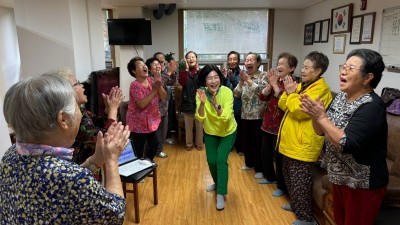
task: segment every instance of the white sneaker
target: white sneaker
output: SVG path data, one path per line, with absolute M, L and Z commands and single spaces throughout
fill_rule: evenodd
M 242 170 L 244 171 L 253 169 L 253 167 L 242 166 L 241 169 Z
M 211 192 L 216 190 L 216 185 L 214 184 L 207 186 L 206 189 L 207 192 Z
M 257 172 L 255 175 L 256 180 L 257 179 L 259 179 L 263 178 L 263 173 L 261 172 Z
M 165 143 L 173 145 L 174 143 L 175 145 L 175 143 L 174 139 L 170 138 L 168 139 L 167 140 L 166 138 Z

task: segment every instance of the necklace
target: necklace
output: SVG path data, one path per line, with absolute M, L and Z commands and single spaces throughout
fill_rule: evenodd
M 208 102 L 209 100 L 211 104 L 216 111 L 218 111 L 219 110 L 221 106 L 218 104 L 216 104 L 216 97 L 220 89 L 220 86 L 214 95 L 212 95 L 208 90 L 207 88 L 205 92 L 208 100 Z

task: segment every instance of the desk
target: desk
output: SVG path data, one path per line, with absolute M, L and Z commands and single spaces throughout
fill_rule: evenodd
M 139 200 L 138 183 L 144 179 L 146 177 L 152 177 L 153 179 L 153 189 L 154 205 L 158 205 L 158 200 L 157 179 L 157 166 L 155 163 L 153 166 L 140 172 L 134 174 L 128 177 L 125 177 L 121 176 L 121 180 L 123 185 L 123 190 L 125 197 L 127 192 L 128 193 L 133 193 L 134 195 L 135 220 L 135 223 L 140 223 L 139 206 Z M 133 185 L 133 190 L 127 190 L 126 187 L 126 183 L 132 183 Z

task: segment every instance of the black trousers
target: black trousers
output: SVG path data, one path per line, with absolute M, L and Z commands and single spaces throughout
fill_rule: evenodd
M 261 162 L 263 170 L 262 171 L 265 179 L 269 181 L 275 181 L 277 180 L 275 171 L 274 162 L 274 156 L 276 143 L 277 139 L 277 135 L 271 134 L 264 131 L 262 131 L 263 135 L 261 151 Z
M 151 160 L 153 160 L 156 154 L 157 149 L 160 141 L 158 135 L 156 135 L 156 131 L 149 133 L 137 133 L 131 132 L 131 133 L 130 137 L 133 143 L 134 149 L 138 158 L 147 158 Z M 145 146 L 146 140 L 148 145 L 146 149 L 145 150 Z
M 241 139 L 243 154 L 244 152 L 245 163 L 247 167 L 255 167 L 255 172 L 262 172 L 261 159 L 261 138 L 262 140 L 261 130 L 262 120 L 248 120 L 242 119 L 242 132 L 240 137 Z

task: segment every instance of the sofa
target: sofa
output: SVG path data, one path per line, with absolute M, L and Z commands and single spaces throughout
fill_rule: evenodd
M 384 199 L 383 206 L 392 205 L 400 205 L 400 116 L 387 113 L 388 133 L 388 143 L 387 162 L 389 173 L 389 183 L 387 187 L 387 192 Z M 335 225 L 333 218 L 333 214 L 332 185 L 329 181 L 325 170 L 317 164 L 312 168 L 312 178 L 313 184 L 312 188 L 313 206 L 313 214 L 319 225 Z

